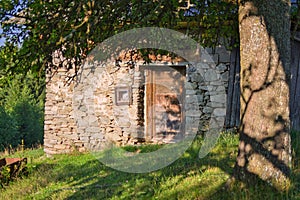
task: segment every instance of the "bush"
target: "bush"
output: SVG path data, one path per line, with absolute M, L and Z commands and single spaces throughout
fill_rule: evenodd
M 20 135 L 18 134 L 17 125 L 16 121 L 6 113 L 3 107 L 0 107 L 0 151 L 1 151 L 10 146 L 16 147 L 19 143 L 20 139 Z
M 3 146 L 11 145 L 12 147 L 16 147 L 23 140 L 26 147 L 30 147 L 34 145 L 42 143 L 43 139 L 43 102 L 40 102 L 35 95 L 34 87 L 33 89 L 32 84 L 33 80 L 29 78 L 31 76 L 25 78 L 21 76 L 16 75 L 2 91 L 2 98 L 3 96 L 2 103 L 4 106 L 4 110 L 2 107 L 0 126 L 0 133 L 1 137 L 0 140 Z
M 43 130 L 42 113 L 37 105 L 25 100 L 21 100 L 17 102 L 17 103 L 13 108 L 11 115 L 12 117 L 16 122 L 17 128 L 20 138 L 24 140 L 24 142 L 25 146 L 29 147 L 36 144 L 40 144 L 43 140 Z

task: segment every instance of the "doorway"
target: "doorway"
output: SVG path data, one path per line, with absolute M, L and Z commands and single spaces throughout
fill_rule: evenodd
M 145 99 L 145 124 L 146 140 L 156 142 L 166 142 L 164 143 L 176 142 L 176 139 L 180 139 L 184 132 L 185 117 L 184 114 L 185 92 L 186 70 L 186 66 L 153 66 L 145 68 L 145 94 L 146 92 Z

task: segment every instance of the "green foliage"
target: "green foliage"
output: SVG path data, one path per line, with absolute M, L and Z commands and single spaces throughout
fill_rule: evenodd
M 33 81 L 29 79 L 22 79 L 20 75 L 18 75 L 12 80 L 5 89 L 5 94 L 4 107 L 10 118 L 12 118 L 15 123 L 15 126 L 17 130 L 17 134 L 15 143 L 20 144 L 23 139 L 26 147 L 42 142 L 43 138 L 43 104 L 37 100 L 36 100 L 30 84 Z M 13 144 L 14 148 L 17 144 Z
M 50 2 L 32 0 L 34 1 L 1 1 L 0 6 L 0 23 L 2 23 L 4 34 L 8 42 L 6 45 L 22 43 L 21 48 L 15 53 L 14 60 L 22 63 L 26 70 L 30 69 L 34 72 L 38 72 L 46 68 L 55 68 L 52 64 L 52 53 L 59 48 L 66 59 L 72 58 L 78 65 L 95 46 L 114 34 L 133 28 L 150 26 L 176 29 L 184 32 L 198 41 L 204 46 L 215 47 L 220 43 L 222 37 L 225 41 L 237 40 L 237 5 L 232 1 L 226 0 L 202 1 L 191 0 L 193 7 L 187 10 L 185 1 L 172 0 L 152 1 L 130 0 L 118 1 L 120 0 L 106 0 L 100 1 L 82 0 L 70 1 L 54 0 Z M 180 22 L 185 22 L 184 28 L 179 26 Z
M 202 46 L 207 47 L 215 47 L 221 43 L 226 45 L 228 48 L 234 46 L 233 42 L 238 42 L 238 18 L 237 20 L 238 12 L 238 6 L 235 1 L 223 0 L 214 0 L 212 1 L 191 1 L 195 6 L 192 11 L 189 12 L 191 16 L 187 17 L 183 14 L 181 20 L 189 22 L 190 24 L 187 30 L 189 35 L 198 41 Z M 198 25 L 194 26 L 193 27 L 193 23 Z
M 1 168 L 0 169 L 0 176 L 1 174 L 0 182 L 0 186 L 7 185 L 9 183 L 10 179 L 10 170 L 9 166 L 5 166 Z
M 15 63 L 13 59 L 15 54 L 17 51 L 17 49 L 13 47 L 14 48 L 9 47 L 9 45 L 2 47 L 0 47 L 0 106 L 3 106 L 4 100 L 6 95 L 5 94 L 5 88 L 9 81 L 11 81 L 13 77 L 12 72 L 10 69 L 12 69 L 15 67 Z
M 15 120 L 7 113 L 6 112 L 3 107 L 0 106 L 0 152 L 11 145 L 13 146 L 17 146 L 20 139 L 18 135 L 17 124 Z
M 0 116 L 1 114 L 0 123 L 0 152 L 4 148 L 16 148 L 24 139 L 25 146 L 28 147 L 42 142 L 43 138 L 43 111 L 45 91 L 44 90 L 45 82 L 43 77 L 43 73 L 40 73 L 31 69 L 27 70 L 26 62 L 24 63 L 17 58 L 17 54 L 20 48 L 14 45 L 6 44 L 6 46 L 0 48 Z
M 1 99 L 0 122 L 0 144 L 2 147 L 2 149 L 9 146 L 13 147 L 17 147 L 23 139 L 26 147 L 29 147 L 36 144 L 42 143 L 43 139 L 43 101 L 36 97 L 34 91 L 34 81 L 36 80 L 28 75 L 24 77 L 21 75 L 15 75 L 13 79 L 7 79 L 7 85 L 2 88 L 0 95 Z
M 292 154 L 294 159 L 293 160 L 293 166 L 291 167 L 299 167 L 300 165 L 300 155 L 299 157 L 300 153 L 300 132 L 298 131 L 291 131 L 291 138 Z

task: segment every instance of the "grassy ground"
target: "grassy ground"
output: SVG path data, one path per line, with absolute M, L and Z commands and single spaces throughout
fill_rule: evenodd
M 300 176 L 299 159 L 294 159 L 293 180 L 293 186 L 288 193 L 280 193 L 275 190 L 266 183 L 260 182 L 253 186 L 246 186 L 242 183 L 236 183 L 230 190 L 225 188 L 224 186 L 232 171 L 237 151 L 237 145 L 238 141 L 237 136 L 226 134 L 222 134 L 219 140 L 218 144 L 208 156 L 202 159 L 198 159 L 198 152 L 201 145 L 201 139 L 197 139 L 185 154 L 179 159 L 171 165 L 160 170 L 154 172 L 142 174 L 132 174 L 116 171 L 105 166 L 100 163 L 90 154 L 83 154 L 75 153 L 71 155 L 58 155 L 48 159 L 44 154 L 42 149 L 19 152 L 12 156 L 25 156 L 29 158 L 29 162 L 28 167 L 30 172 L 28 176 L 15 180 L 3 189 L 0 189 L 0 199 L 214 199 L 218 200 L 233 199 L 269 199 L 300 199 Z M 300 137 L 292 144 L 297 147 L 294 151 L 294 155 L 299 151 L 300 147 L 298 142 Z M 145 152 L 157 148 L 157 146 L 146 146 L 141 150 Z M 129 150 L 136 151 L 135 147 L 128 147 Z

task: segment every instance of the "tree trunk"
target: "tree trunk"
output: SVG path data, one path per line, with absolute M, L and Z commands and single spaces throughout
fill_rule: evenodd
M 239 18 L 241 69 L 241 117 L 239 151 L 235 168 L 235 177 L 241 180 L 252 183 L 259 178 L 271 184 L 279 190 L 288 190 L 290 181 L 289 181 L 291 157 L 289 108 L 290 50 L 290 43 L 289 0 L 253 0 L 251 1 L 239 0 Z

